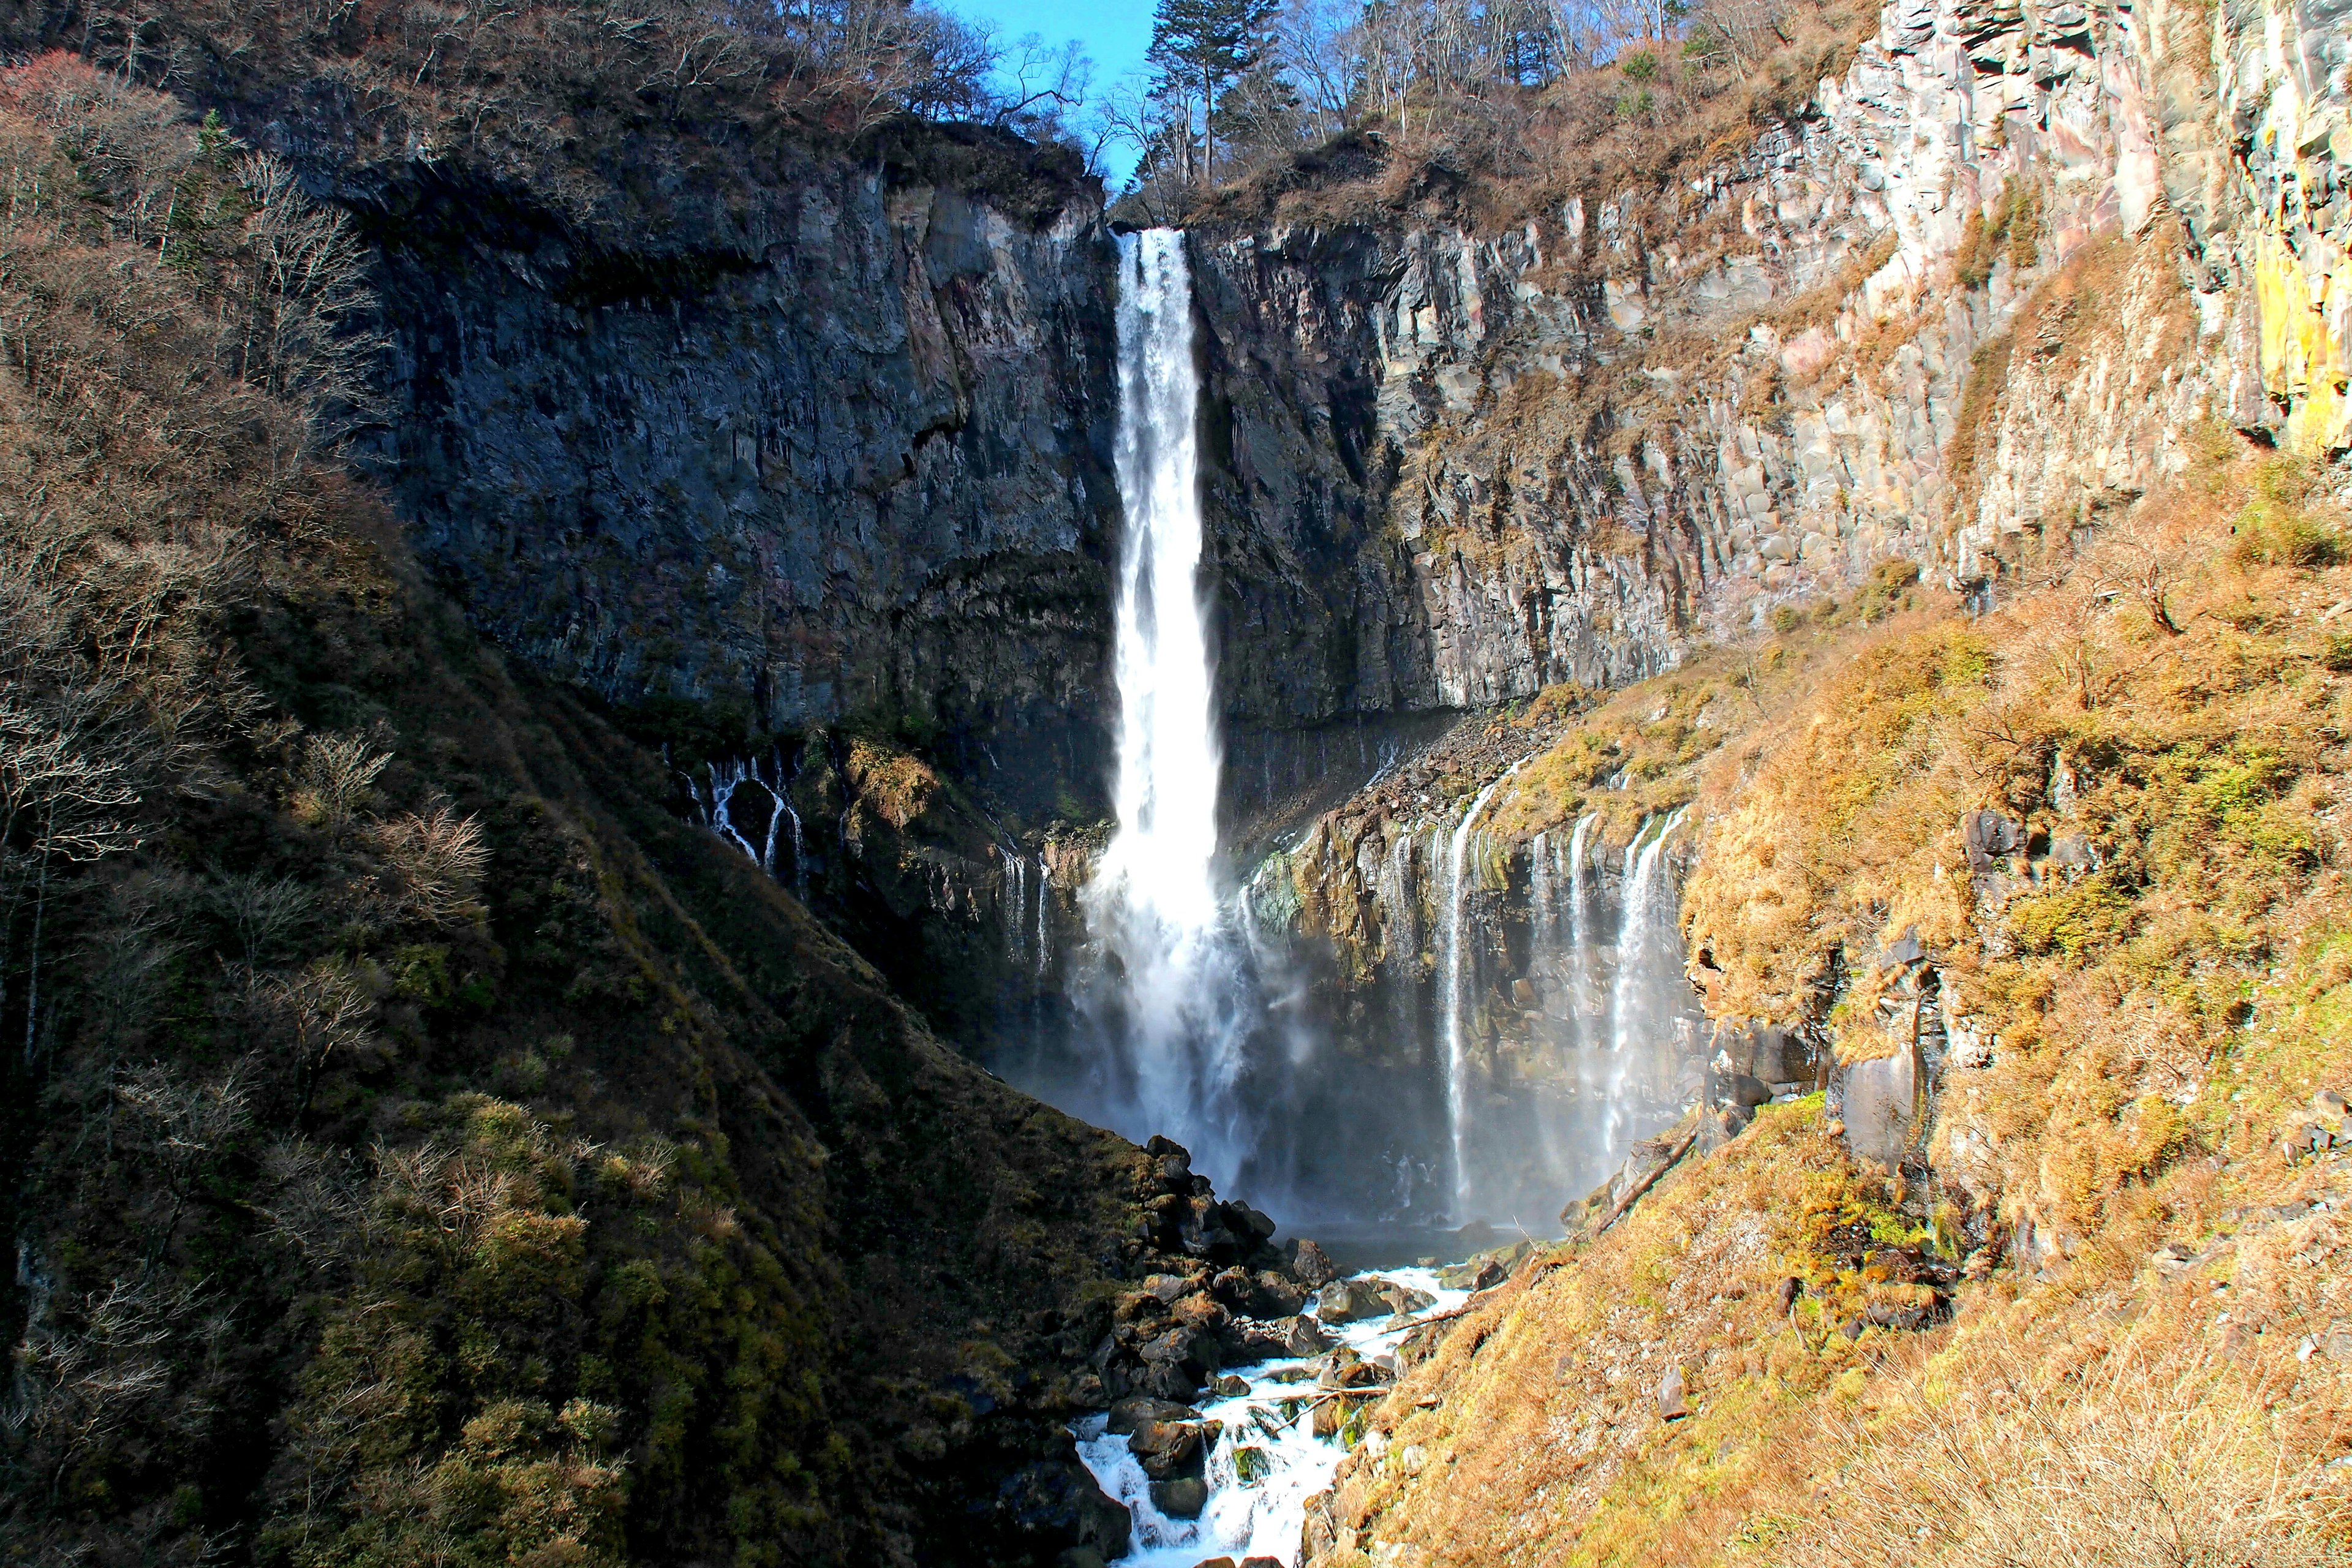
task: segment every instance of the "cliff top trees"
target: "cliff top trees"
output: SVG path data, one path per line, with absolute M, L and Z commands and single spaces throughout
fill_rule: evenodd
M 1155 95 L 1174 110 L 1170 123 L 1181 128 L 1181 160 L 1187 174 L 1197 178 L 1213 170 L 1217 107 L 1230 86 L 1267 59 L 1269 25 L 1278 8 L 1278 0 L 1159 0 L 1149 58 L 1159 74 Z M 1200 138 L 1198 165 L 1191 163 L 1196 106 Z

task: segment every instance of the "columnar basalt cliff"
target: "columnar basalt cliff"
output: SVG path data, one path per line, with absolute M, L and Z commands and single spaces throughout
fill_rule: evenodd
M 959 768 L 1032 810 L 1050 810 L 1060 789 L 1093 798 L 1101 769 L 1108 581 L 1101 561 L 1117 500 L 1109 471 L 1112 247 L 1093 194 L 1039 174 L 1007 193 L 894 160 L 813 156 L 791 181 L 751 188 L 733 208 L 695 203 L 644 233 L 580 232 L 514 193 L 477 190 L 425 168 L 355 194 L 382 237 L 396 407 L 383 454 L 421 550 L 460 590 L 477 624 L 524 658 L 623 705 L 664 699 L 732 704 L 756 733 L 861 720 L 940 739 Z
M 2180 467 L 2179 433 L 2204 419 L 2316 433 L 2342 375 L 2342 326 L 2309 302 L 2327 296 L 2330 110 L 2309 106 L 2247 163 L 2231 161 L 2225 115 L 2279 101 L 2277 73 L 2329 80 L 2324 22 L 2285 66 L 2196 8 L 2160 5 L 2115 12 L 1917 2 L 1890 6 L 1843 74 L 1738 153 L 1662 174 L 1593 168 L 1587 189 L 1500 231 L 1385 213 L 1335 221 L 1274 203 L 1271 221 L 1241 229 L 1212 223 L 1198 241 L 1215 344 L 1231 712 L 1241 721 L 1275 725 L 1359 708 L 1490 705 L 1562 681 L 1610 686 L 1673 666 L 1693 640 L 1751 632 L 1776 605 L 1851 583 L 1894 556 L 1970 584 L 1995 577 L 2019 531 L 2072 527 Z M 2159 295 L 2121 301 L 2138 335 L 2095 360 L 2053 367 L 2011 342 L 2036 290 L 2111 242 L 2159 244 L 2173 259 Z M 2246 56 L 2227 109 L 2211 88 L 2216 47 Z M 2271 166 L 2282 136 L 2321 151 L 2316 174 Z M 2260 265 L 2283 281 L 2243 287 Z

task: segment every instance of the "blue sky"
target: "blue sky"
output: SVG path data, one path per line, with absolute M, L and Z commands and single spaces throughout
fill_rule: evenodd
M 1096 64 L 1095 85 L 1099 91 L 1142 65 L 1150 38 L 1153 5 L 1148 0 L 940 0 L 941 8 L 993 27 L 1000 44 L 1008 47 L 1025 34 L 1038 34 L 1050 47 L 1075 37 Z M 1130 168 L 1135 157 L 1133 148 L 1114 147 L 1106 153 L 1114 191 Z

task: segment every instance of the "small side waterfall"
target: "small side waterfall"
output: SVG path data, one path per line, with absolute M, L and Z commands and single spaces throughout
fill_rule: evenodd
M 1617 975 L 1612 990 L 1607 1131 L 1609 1154 L 1614 1158 L 1627 1144 L 1628 1083 L 1638 1049 L 1670 1031 L 1680 966 L 1673 961 L 1678 943 L 1671 891 L 1664 874 L 1664 847 L 1687 816 L 1685 807 L 1666 816 L 1652 834 L 1646 822 L 1629 847 L 1619 931 Z
M 1601 818 L 1590 813 L 1579 817 L 1571 833 L 1568 876 L 1568 950 L 1570 960 L 1568 979 L 1575 1003 L 1571 1015 L 1575 1046 L 1585 1047 L 1592 1043 L 1583 1002 L 1591 990 L 1592 980 L 1590 945 L 1593 922 L 1588 855 L 1591 836 Z
M 1462 922 L 1465 895 L 1465 859 L 1472 831 L 1490 799 L 1509 774 L 1489 783 L 1471 802 L 1454 831 L 1447 858 L 1446 906 L 1443 964 L 1444 1076 L 1446 1115 L 1454 1173 L 1455 1214 L 1471 1214 L 1475 1183 L 1470 1164 L 1471 1116 L 1468 1049 L 1464 1016 L 1466 960 Z
M 781 830 L 788 829 L 794 888 L 805 898 L 800 816 L 790 800 L 791 779 L 779 756 L 772 757 L 764 772 L 759 760 L 716 760 L 706 766 L 707 783 L 686 774 L 687 788 L 708 828 L 740 849 L 772 878 L 777 876 L 776 856 Z M 740 824 L 735 819 L 736 797 L 749 785 L 766 796 L 763 825 Z M 755 848 L 751 835 L 757 835 L 761 842 Z

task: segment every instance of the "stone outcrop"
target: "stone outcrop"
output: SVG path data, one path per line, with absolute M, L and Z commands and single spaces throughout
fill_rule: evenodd
M 687 209 L 637 232 L 579 233 L 521 191 L 473 189 L 428 167 L 351 193 L 380 241 L 394 407 L 383 453 L 419 549 L 460 591 L 474 621 L 519 655 L 620 703 L 679 698 L 731 706 L 756 734 L 857 717 L 940 738 L 951 764 L 1037 810 L 1071 786 L 1090 797 L 1099 771 L 1109 591 L 1104 563 L 1118 503 L 1109 455 L 1115 407 L 1114 246 L 1091 186 L 1071 185 L 1042 213 L 886 160 L 812 155 L 790 181 L 751 188 L 738 210 Z
M 1564 681 L 1616 685 L 1674 666 L 1692 637 L 1738 636 L 1777 605 L 1858 579 L 1877 561 L 1905 556 L 1967 583 L 1999 575 L 2007 541 L 2021 531 L 2084 522 L 2179 466 L 2181 434 L 2200 421 L 2279 422 L 2253 377 L 2255 337 L 2274 392 L 2303 385 L 2255 307 L 2201 13 L 2174 4 L 2095 14 L 2075 7 L 1904 0 L 1806 110 L 1737 155 L 1668 185 L 1629 173 L 1519 226 L 1490 233 L 1441 226 L 1202 231 L 1195 248 L 1211 334 L 1214 479 L 1231 707 L 1249 725 L 1320 719 L 1353 707 L 1476 707 Z M 2160 284 L 2140 281 L 2113 354 L 2045 365 L 2006 343 L 2034 293 L 2107 241 L 2159 243 L 2168 255 Z M 2335 189 L 2307 162 L 2240 165 L 2300 214 L 2294 193 Z M 2340 253 L 2307 224 L 2296 299 L 2334 300 L 2323 279 Z M 2325 162 L 2335 123 L 2322 97 L 2292 110 L 2299 143 Z M 2298 326 L 2296 367 L 2323 363 L 2341 337 Z M 2279 51 L 2252 50 L 2240 74 L 2261 84 L 2284 79 Z M 2298 431 L 2320 420 L 2318 391 L 2295 392 Z

